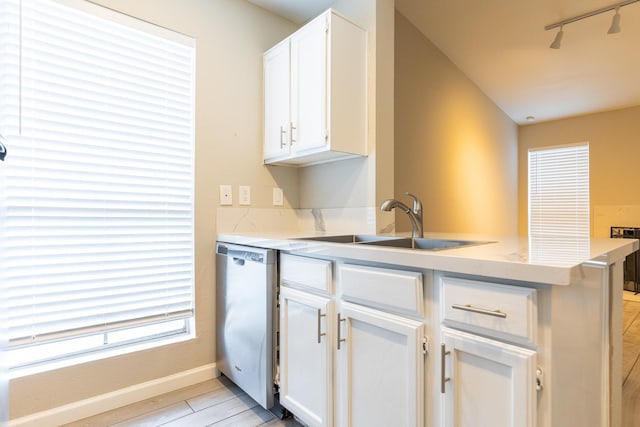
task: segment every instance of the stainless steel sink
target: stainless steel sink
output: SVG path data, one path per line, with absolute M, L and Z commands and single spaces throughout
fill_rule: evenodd
M 491 243 L 487 241 L 475 241 L 447 239 L 417 238 L 405 238 L 393 236 L 363 235 L 355 234 L 348 235 L 318 236 L 298 239 L 305 240 L 320 241 L 334 243 L 343 243 L 381 246 L 422 250 L 435 251 Z
M 349 235 L 319 236 L 301 238 L 297 240 L 305 240 L 320 241 L 334 243 L 371 243 L 379 241 L 393 240 L 398 239 L 398 237 L 392 236 L 363 235 L 359 234 L 351 234 Z
M 361 242 L 363 244 L 414 249 L 434 251 L 464 247 L 492 243 L 487 241 L 477 241 L 459 240 L 443 239 L 421 238 L 397 238 L 381 241 L 377 241 Z

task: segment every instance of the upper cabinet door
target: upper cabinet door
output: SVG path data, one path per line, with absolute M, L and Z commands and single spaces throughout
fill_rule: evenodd
M 266 53 L 264 59 L 264 99 L 265 108 L 264 163 L 297 166 L 311 165 L 335 160 L 367 155 L 367 32 L 332 10 L 328 10 L 301 28 L 280 44 Z M 278 51 L 282 44 L 282 52 Z
M 290 144 L 290 132 L 291 128 L 290 117 L 290 44 L 288 39 L 266 52 L 263 59 L 264 85 L 264 157 L 267 158 L 285 155 L 289 154 Z
M 292 150 L 299 151 L 325 146 L 328 136 L 327 129 L 327 43 L 329 27 L 329 15 L 323 15 L 309 23 L 291 37 L 291 120 L 293 124 L 292 135 Z

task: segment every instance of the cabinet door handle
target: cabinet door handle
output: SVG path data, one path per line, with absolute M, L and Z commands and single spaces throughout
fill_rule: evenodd
M 286 134 L 286 130 L 282 127 L 284 126 L 280 126 L 280 148 L 282 149 L 286 146 L 286 142 L 284 140 L 284 135 Z
M 446 367 L 446 356 L 450 354 L 450 353 L 451 352 L 446 350 L 445 344 L 441 344 L 441 394 L 444 394 L 446 392 L 445 387 L 446 382 L 450 380 L 450 377 L 446 377 L 445 373 Z
M 451 307 L 454 309 L 472 312 L 475 313 L 487 315 L 496 317 L 505 318 L 507 317 L 507 313 L 505 313 L 499 310 L 491 310 L 475 307 L 469 304 L 463 305 L 457 304 L 453 304 Z
M 341 346 L 340 342 L 344 342 L 347 340 L 343 338 L 341 338 L 341 322 L 343 322 L 347 319 L 341 318 L 340 313 L 338 313 L 337 316 L 337 350 L 340 350 Z
M 326 336 L 326 333 L 322 333 L 321 330 L 321 319 L 322 317 L 326 317 L 326 314 L 321 314 L 321 309 L 317 309 L 317 343 L 320 344 L 321 342 L 321 338 L 322 336 Z
M 294 139 L 294 135 L 293 131 L 298 129 L 292 124 L 294 123 L 290 122 L 290 136 L 291 144 L 295 143 L 297 141 Z

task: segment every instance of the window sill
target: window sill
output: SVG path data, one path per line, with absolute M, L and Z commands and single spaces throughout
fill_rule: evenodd
M 136 352 L 188 341 L 196 338 L 195 333 L 186 333 L 180 335 L 142 342 L 135 344 L 125 345 L 66 358 L 49 362 L 39 365 L 10 369 L 8 373 L 9 380 L 36 375 L 42 373 L 77 365 L 115 357 Z

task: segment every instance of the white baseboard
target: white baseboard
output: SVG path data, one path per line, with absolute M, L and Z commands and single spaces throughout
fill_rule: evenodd
M 80 420 L 92 416 L 169 392 L 205 381 L 215 378 L 219 375 L 215 364 L 210 364 L 165 377 L 142 383 L 104 394 L 19 418 L 10 421 L 8 427 L 54 427 Z

